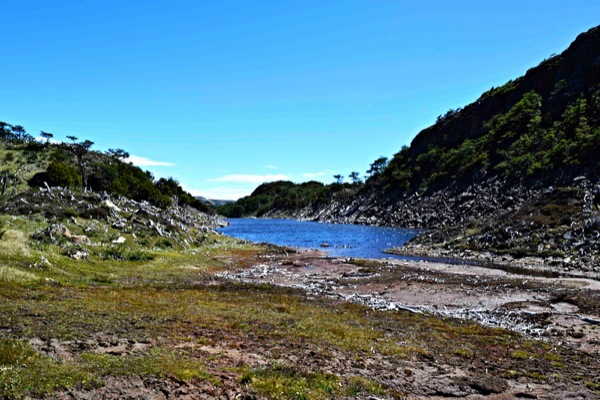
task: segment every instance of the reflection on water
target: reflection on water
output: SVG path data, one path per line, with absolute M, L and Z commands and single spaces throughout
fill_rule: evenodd
M 420 231 L 408 229 L 357 225 L 350 225 L 309 222 L 303 222 L 281 219 L 229 219 L 230 225 L 219 230 L 226 235 L 256 242 L 265 242 L 278 245 L 322 250 L 327 252 L 330 256 L 343 257 L 382 258 L 387 257 L 406 258 L 382 253 L 387 249 L 400 246 L 416 236 Z

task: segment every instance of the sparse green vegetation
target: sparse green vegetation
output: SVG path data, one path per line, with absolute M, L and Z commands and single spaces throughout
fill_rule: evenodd
M 57 361 L 36 351 L 28 344 L 22 341 L 14 340 L 1 340 L 0 345 L 0 397 L 10 399 L 19 399 L 28 395 L 41 396 L 58 390 L 67 389 L 78 385 L 82 387 L 90 387 L 101 384 L 102 382 L 73 363 L 63 361 Z
M 331 374 L 315 373 L 303 373 L 293 368 L 276 364 L 276 365 L 266 368 L 260 368 L 249 371 L 242 376 L 241 381 L 246 384 L 251 385 L 259 394 L 272 399 L 295 399 L 299 400 L 320 399 L 332 398 L 339 393 L 339 379 L 335 376 Z
M 212 380 L 212 376 L 204 371 L 205 365 L 203 361 L 193 358 L 188 352 L 180 350 L 168 350 L 154 349 L 148 352 L 130 356 L 123 356 L 107 354 L 85 353 L 81 354 L 81 366 L 83 370 L 100 377 L 105 376 L 152 376 L 163 377 L 168 376 L 183 380 L 190 381 L 199 379 L 204 380 Z
M 313 181 L 297 184 L 285 181 L 266 183 L 259 186 L 252 194 L 233 203 L 222 205 L 218 210 L 220 214 L 233 218 L 245 216 L 261 216 L 268 212 L 275 212 L 279 211 L 287 213 L 299 210 L 305 207 L 315 207 L 333 200 L 346 198 L 357 192 L 361 186 L 360 182 L 348 183 L 336 183 L 328 185 Z
M 522 350 L 516 350 L 511 354 L 511 358 L 516 359 L 522 360 L 526 360 L 533 356 L 529 352 Z
M 540 178 L 544 174 L 556 174 L 558 170 L 564 169 L 599 172 L 597 163 L 593 155 L 600 150 L 600 128 L 591 128 L 599 125 L 587 105 L 587 97 L 582 97 L 566 108 L 559 119 L 552 121 L 542 119 L 542 97 L 534 92 L 528 92 L 506 113 L 497 115 L 485 123 L 484 135 L 476 138 L 468 138 L 453 145 L 431 145 L 427 152 L 415 155 L 408 150 L 402 151 L 395 155 L 379 182 L 389 190 L 419 190 L 434 189 L 446 186 L 449 181 L 471 182 L 477 176 L 482 177 L 489 174 L 516 179 L 536 177 Z

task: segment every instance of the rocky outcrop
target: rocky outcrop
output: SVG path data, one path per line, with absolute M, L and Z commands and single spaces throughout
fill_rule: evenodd
M 382 201 L 375 195 L 360 195 L 348 203 L 343 203 L 334 201 L 325 207 L 317 209 L 304 209 L 294 216 L 301 219 L 315 219 L 321 221 L 345 223 L 395 226 L 419 229 L 436 229 L 466 224 L 490 215 L 513 210 L 520 207 L 525 203 L 539 197 L 542 191 L 538 189 L 526 188 L 521 186 L 515 187 L 508 187 L 494 178 L 482 184 L 476 184 L 460 189 L 451 186 L 439 191 L 425 195 L 416 193 L 403 199 L 392 201 Z
M 69 189 L 57 187 L 37 188 L 20 193 L 7 200 L 0 209 L 0 213 L 18 215 L 43 214 L 46 218 L 58 221 L 68 220 L 77 225 L 77 218 L 101 221 L 121 233 L 135 236 L 156 235 L 172 240 L 185 248 L 192 244 L 198 235 L 217 234 L 216 228 L 223 226 L 227 223 L 219 216 L 206 214 L 186 205 L 180 206 L 175 199 L 170 207 L 163 210 L 144 201 L 140 202 L 123 197 L 112 197 L 105 193 L 101 194 L 92 192 L 76 192 Z M 62 223 L 58 222 L 35 234 L 36 239 L 55 244 L 66 242 L 76 244 L 93 244 L 86 235 L 74 235 Z M 119 240 L 120 235 L 111 240 Z

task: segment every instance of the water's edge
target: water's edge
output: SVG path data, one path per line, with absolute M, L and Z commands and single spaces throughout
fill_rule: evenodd
M 243 218 L 239 219 L 228 219 L 229 225 L 218 230 L 223 234 L 257 243 L 268 243 L 281 246 L 326 252 L 328 257 L 345 257 L 375 259 L 382 259 L 391 258 L 399 260 L 429 262 L 477 267 L 502 271 L 516 275 L 551 278 L 582 278 L 580 274 L 563 271 L 559 272 L 541 268 L 528 268 L 482 260 L 476 260 L 418 255 L 406 255 L 391 250 L 395 248 L 401 248 L 405 243 L 424 232 L 412 229 L 360 225 L 340 224 L 309 221 L 300 221 L 289 219 L 270 219 Z

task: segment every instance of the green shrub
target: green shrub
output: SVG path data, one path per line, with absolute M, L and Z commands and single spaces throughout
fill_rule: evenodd
M 82 183 L 81 177 L 75 167 L 64 162 L 55 160 L 50 163 L 47 169 L 46 174 L 47 183 L 51 186 L 76 187 L 80 187 Z
M 81 215 L 83 218 L 101 220 L 106 220 L 109 216 L 109 211 L 102 207 L 96 207 L 94 208 L 88 209 L 84 211 Z

